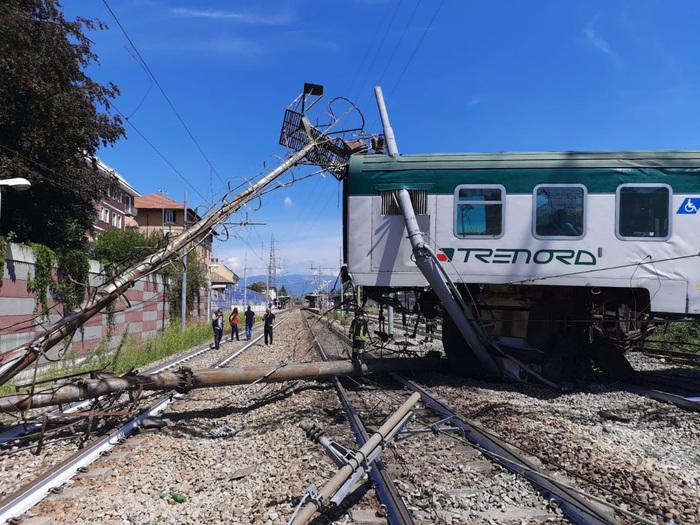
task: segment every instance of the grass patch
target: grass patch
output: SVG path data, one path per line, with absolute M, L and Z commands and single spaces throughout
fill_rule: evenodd
M 73 374 L 81 374 L 86 373 L 97 368 L 94 362 L 89 363 L 84 363 L 78 366 L 56 366 L 43 373 L 38 373 L 37 381 L 50 381 L 53 379 Z M 26 385 L 32 381 L 29 377 L 18 382 L 11 381 L 0 386 L 0 396 L 14 394 L 16 391 L 16 385 Z M 49 383 L 36 385 L 35 391 L 41 390 L 52 385 Z M 29 386 L 22 389 L 27 390 Z
M 674 351 L 686 352 L 692 354 L 700 353 L 700 323 L 684 321 L 686 322 L 671 322 L 666 326 L 659 326 L 653 335 L 646 340 L 653 343 L 647 346 L 650 349 Z
M 179 323 L 173 323 L 164 331 L 155 336 L 145 340 L 127 336 L 122 342 L 115 361 L 113 353 L 107 351 L 105 346 L 101 345 L 95 351 L 87 360 L 79 365 L 71 365 L 71 357 L 65 358 L 61 365 L 54 367 L 38 376 L 39 381 L 49 380 L 73 374 L 79 374 L 102 368 L 121 374 L 134 369 L 139 369 L 153 362 L 202 344 L 209 339 L 213 340 L 213 332 L 209 321 L 187 326 L 185 333 L 181 332 Z M 27 378 L 17 382 L 10 382 L 0 385 L 0 395 L 7 395 L 15 393 L 17 384 L 25 384 L 31 381 Z M 37 385 L 37 391 L 52 384 Z
M 116 362 L 111 363 L 113 356 L 107 357 L 109 369 L 117 373 L 123 373 L 133 369 L 138 369 L 153 362 L 200 345 L 209 339 L 213 339 L 213 332 L 209 321 L 188 326 L 183 334 L 180 329 L 179 324 L 173 323 L 166 330 L 151 338 L 144 340 L 128 337 L 118 353 Z

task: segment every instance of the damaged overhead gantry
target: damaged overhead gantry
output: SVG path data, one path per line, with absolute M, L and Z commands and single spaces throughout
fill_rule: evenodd
M 229 198 L 230 193 L 224 196 L 221 206 L 209 212 L 199 221 L 155 253 L 129 268 L 110 282 L 97 289 L 83 309 L 66 317 L 49 328 L 46 333 L 27 344 L 0 356 L 0 385 L 34 363 L 51 348 L 62 343 L 67 347 L 73 334 L 87 321 L 117 299 L 138 279 L 148 275 L 202 241 L 212 229 L 224 223 L 229 216 L 239 210 L 248 202 L 284 184 L 269 188 L 270 184 L 293 167 L 304 164 L 316 166 L 340 179 L 345 173 L 351 154 L 366 149 L 362 140 L 344 140 L 343 134 L 363 131 L 364 120 L 358 110 L 360 125 L 351 129 L 337 129 L 340 122 L 357 108 L 348 100 L 340 97 L 330 101 L 327 111 L 322 116 L 327 123 L 312 125 L 308 113 L 322 97 L 323 87 L 306 83 L 303 91 L 285 111 L 279 143 L 290 150 L 289 156 L 278 166 L 236 196 Z M 13 412 L 95 398 L 122 391 L 149 390 L 174 390 L 186 391 L 191 389 L 258 382 L 279 382 L 289 380 L 323 378 L 339 375 L 359 376 L 378 372 L 434 369 L 441 366 L 442 360 L 406 359 L 385 359 L 362 362 L 341 361 L 297 364 L 291 363 L 272 371 L 264 367 L 191 370 L 184 368 L 177 371 L 146 375 L 135 374 L 122 376 L 103 375 L 97 379 L 76 381 L 54 388 L 37 391 L 33 389 L 0 398 L 0 410 Z M 334 104 L 347 103 L 345 111 L 338 115 L 334 112 Z
M 304 164 L 316 166 L 339 177 L 344 172 L 353 148 L 339 135 L 362 128 L 340 130 L 338 124 L 350 113 L 356 111 L 356 107 L 345 99 L 333 99 L 329 104 L 329 111 L 323 116 L 327 123 L 312 125 L 307 112 L 316 105 L 323 95 L 323 87 L 313 84 L 305 84 L 303 92 L 292 102 L 285 112 L 279 143 L 291 152 L 282 163 L 232 198 L 233 189 L 223 196 L 221 206 L 209 211 L 204 217 L 153 254 L 127 269 L 120 275 L 96 289 L 83 308 L 75 313 L 71 313 L 49 327 L 46 332 L 26 344 L 0 355 L 0 384 L 3 384 L 34 363 L 50 349 L 60 344 L 68 346 L 74 333 L 91 318 L 101 312 L 121 296 L 139 279 L 148 275 L 203 241 L 212 229 L 223 224 L 230 215 L 238 211 L 247 203 L 284 184 L 269 188 L 272 183 L 293 167 Z M 348 107 L 340 116 L 333 113 L 333 103 L 339 100 L 347 101 Z

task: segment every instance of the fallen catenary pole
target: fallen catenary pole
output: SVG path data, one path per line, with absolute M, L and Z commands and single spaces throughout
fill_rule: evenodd
M 327 505 L 336 493 L 357 469 L 370 457 L 374 456 L 378 448 L 383 448 L 387 438 L 402 421 L 420 399 L 419 393 L 413 393 L 384 423 L 348 461 L 346 465 L 340 468 L 333 477 L 324 484 L 318 491 L 315 501 L 308 501 L 290 521 L 290 525 L 306 525 L 319 510 L 319 506 Z
M 305 83 L 303 92 L 285 111 L 279 143 L 293 152 L 279 165 L 233 198 L 229 197 L 230 192 L 225 195 L 221 206 L 212 210 L 190 227 L 170 240 L 167 245 L 125 271 L 110 282 L 98 288 L 93 297 L 77 312 L 68 315 L 48 328 L 45 333 L 15 349 L 0 354 L 0 386 L 35 362 L 48 350 L 69 338 L 86 322 L 115 301 L 137 280 L 155 271 L 168 262 L 183 255 L 184 251 L 196 246 L 210 235 L 213 228 L 221 224 L 232 214 L 238 211 L 250 200 L 261 196 L 268 186 L 291 168 L 301 164 L 315 165 L 332 173 L 343 172 L 353 151 L 338 134 L 339 130 L 330 133 L 351 109 L 336 117 L 331 114 L 331 121 L 319 129 L 313 126 L 306 113 L 323 95 L 323 86 Z M 300 103 L 301 112 L 295 110 Z
M 70 317 L 62 319 L 53 325 L 41 336 L 14 350 L 0 355 L 0 384 L 4 383 L 32 364 L 45 352 L 68 337 L 92 317 L 103 310 L 124 293 L 138 279 L 157 269 L 167 262 L 179 256 L 180 252 L 189 246 L 197 243 L 210 234 L 212 228 L 240 209 L 249 201 L 257 196 L 262 190 L 313 151 L 320 146 L 318 142 L 311 141 L 304 148 L 290 156 L 278 166 L 249 187 L 216 210 L 210 213 L 172 240 L 163 248 L 128 269 L 100 290 L 94 299 L 80 311 Z
M 19 411 L 96 398 L 109 394 L 123 391 L 146 390 L 150 391 L 169 390 L 189 391 L 193 389 L 248 384 L 255 382 L 270 383 L 304 379 L 310 380 L 328 378 L 334 376 L 351 376 L 356 377 L 377 373 L 393 372 L 402 373 L 414 371 L 439 370 L 445 366 L 444 359 L 430 358 L 411 359 L 407 358 L 394 358 L 392 359 L 375 359 L 359 362 L 342 360 L 334 361 L 287 364 L 271 372 L 270 366 L 257 366 L 240 368 L 213 368 L 194 370 L 183 368 L 176 371 L 166 371 L 149 375 L 139 375 L 113 376 L 65 384 L 55 389 L 31 393 L 19 393 L 8 396 L 0 397 L 0 411 Z

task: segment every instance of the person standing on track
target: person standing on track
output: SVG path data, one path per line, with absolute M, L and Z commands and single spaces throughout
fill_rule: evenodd
M 434 338 L 435 330 L 435 320 L 433 319 L 426 318 L 425 323 L 425 329 L 426 335 L 425 342 L 433 342 Z
M 245 313 L 245 322 L 246 340 L 250 340 L 252 336 L 252 330 L 255 319 L 255 315 L 251 308 L 249 304 Z
M 349 335 L 352 342 L 352 361 L 358 360 L 365 351 L 365 347 L 369 337 L 368 323 L 362 311 L 359 310 L 355 312 L 355 316 L 351 322 Z
M 218 309 L 213 316 L 212 325 L 214 333 L 214 348 L 219 349 L 220 344 L 223 334 L 223 328 L 224 326 L 222 309 Z
M 268 307 L 263 317 L 264 327 L 265 344 L 273 345 L 273 324 L 276 316 L 272 313 L 270 308 Z M 268 341 L 268 336 L 269 338 L 269 344 Z
M 238 307 L 233 307 L 232 311 L 229 317 L 229 321 L 231 328 L 231 336 L 230 341 L 234 340 L 239 341 L 238 318 Z

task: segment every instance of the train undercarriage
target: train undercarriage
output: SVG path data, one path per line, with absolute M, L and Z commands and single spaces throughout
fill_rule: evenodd
M 558 383 L 603 376 L 610 378 L 623 378 L 632 371 L 624 353 L 641 344 L 661 319 L 651 315 L 649 292 L 641 288 L 634 289 L 552 286 L 458 284 L 457 288 L 492 345 L 548 379 Z M 479 376 L 484 373 L 479 362 L 450 316 L 446 314 L 436 296 L 430 289 L 363 287 L 363 294 L 385 308 L 391 305 L 398 314 L 416 314 L 428 319 L 442 318 L 442 340 L 445 353 L 457 370 L 466 375 Z

